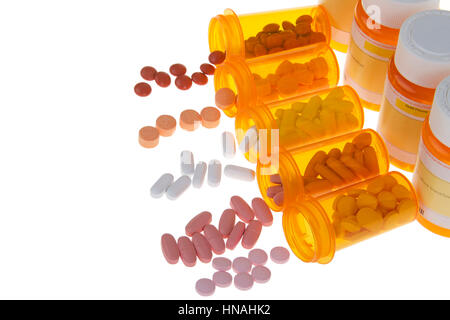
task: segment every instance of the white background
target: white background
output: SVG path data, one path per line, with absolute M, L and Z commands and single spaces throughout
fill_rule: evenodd
M 185 149 L 193 150 L 196 160 L 222 159 L 220 147 L 220 134 L 225 130 L 234 130 L 233 119 L 224 118 L 219 128 L 212 130 L 200 129 L 192 134 L 179 129 L 172 138 L 162 138 L 158 149 L 148 150 L 140 147 L 137 141 L 138 131 L 142 126 L 152 125 L 159 114 L 171 114 L 178 118 L 180 111 L 189 108 L 199 109 L 213 103 L 213 86 L 195 87 L 187 92 L 153 86 L 153 93 L 148 99 L 134 96 L 133 87 L 139 80 L 139 69 L 148 64 L 165 71 L 174 62 L 187 64 L 190 74 L 208 57 L 207 31 L 210 18 L 229 7 L 240 13 L 245 13 L 307 5 L 312 1 L 245 1 L 239 0 L 147 1 L 2 1 L 0 8 L 0 151 L 0 298 L 53 298 L 198 299 L 193 287 L 197 278 L 213 276 L 212 266 L 200 264 L 190 270 L 182 265 L 168 265 L 161 255 L 160 238 L 165 231 L 180 237 L 188 220 L 201 211 L 210 210 L 216 224 L 222 211 L 228 207 L 230 196 L 238 194 L 249 200 L 258 195 L 257 183 L 239 183 L 225 178 L 219 188 L 191 189 L 176 202 L 149 197 L 149 188 L 162 173 L 169 172 L 179 176 L 179 153 Z M 267 285 L 255 285 L 251 291 L 241 292 L 234 288 L 218 289 L 213 297 L 217 299 L 408 298 L 450 298 L 450 244 L 448 239 L 434 235 L 416 222 L 339 252 L 330 265 L 305 264 L 292 255 L 289 264 L 280 266 L 269 263 L 273 277 Z M 281 214 L 275 214 L 274 226 L 264 229 L 258 247 L 268 250 L 277 245 L 287 246 L 281 227 Z M 366 127 L 376 128 L 377 114 L 366 111 Z M 243 156 L 225 162 L 249 166 Z M 231 258 L 248 253 L 240 249 L 224 254 Z M 341 69 L 344 64 L 344 55 L 338 53 Z M 443 8 L 450 9 L 449 1 L 442 0 Z

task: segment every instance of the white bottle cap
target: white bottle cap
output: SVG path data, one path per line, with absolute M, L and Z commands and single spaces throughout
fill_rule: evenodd
M 362 0 L 362 4 L 363 8 L 370 18 L 379 24 L 395 29 L 399 29 L 405 20 L 416 13 L 427 10 L 439 9 L 439 0 Z
M 429 122 L 431 130 L 434 136 L 441 142 L 448 147 L 450 147 L 450 76 L 442 81 L 437 88 L 435 96 L 434 101 L 430 114 Z
M 419 86 L 427 88 L 436 88 L 441 81 L 450 74 L 450 11 L 438 10 L 431 10 L 418 13 L 412 16 L 405 21 L 401 28 L 397 48 L 395 55 L 395 64 L 399 72 L 409 81 Z

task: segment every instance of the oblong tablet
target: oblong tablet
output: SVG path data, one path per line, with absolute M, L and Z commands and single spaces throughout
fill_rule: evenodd
M 250 251 L 248 255 L 249 260 L 256 266 L 261 265 L 265 265 L 268 259 L 268 255 L 267 254 L 264 250 L 260 249 L 254 249 Z
M 225 239 L 226 238 L 230 235 L 230 234 L 234 227 L 235 223 L 236 212 L 234 210 L 230 209 L 226 209 L 222 214 L 222 215 L 219 221 L 219 231 Z
M 181 259 L 185 266 L 190 267 L 191 267 L 195 266 L 197 258 L 195 249 L 193 244 L 189 238 L 185 236 L 183 236 L 178 239 L 178 247 L 180 254 Z
M 250 272 L 252 267 L 252 263 L 248 258 L 242 257 L 238 257 L 234 259 L 232 265 L 233 271 L 237 273 L 248 273 Z
M 212 160 L 209 162 L 208 169 L 208 184 L 212 187 L 217 187 L 220 185 L 221 179 L 222 170 L 222 166 L 219 160 Z
M 243 222 L 239 221 L 234 227 L 227 240 L 226 244 L 226 248 L 233 250 L 237 246 L 240 241 L 245 230 L 245 225 Z
M 205 226 L 211 223 L 212 219 L 212 215 L 210 212 L 204 211 L 197 215 L 189 221 L 185 228 L 186 235 L 191 236 L 195 233 L 199 233 L 202 232 Z
M 193 180 L 192 178 L 192 183 L 194 188 L 201 188 L 204 182 L 207 170 L 207 165 L 206 163 L 201 161 L 202 162 L 197 163 L 194 173 Z
M 195 166 L 193 153 L 190 151 L 182 151 L 180 157 L 180 161 L 181 173 L 184 175 L 190 175 L 194 174 L 194 170 Z
M 226 158 L 232 158 L 235 156 L 236 152 L 236 147 L 234 135 L 230 132 L 223 132 L 222 135 L 222 146 L 223 156 Z
M 282 247 L 276 247 L 272 249 L 270 253 L 270 257 L 272 261 L 278 264 L 283 264 L 287 262 L 288 262 L 290 255 L 289 251 L 286 248 Z
M 225 244 L 222 236 L 215 226 L 214 226 L 210 224 L 204 227 L 204 234 L 210 245 L 215 254 L 222 255 L 225 251 Z
M 150 193 L 153 198 L 159 198 L 163 196 L 163 195 L 172 183 L 173 183 L 174 177 L 172 174 L 166 173 L 161 176 L 154 184 L 150 189 Z
M 235 210 L 239 218 L 243 221 L 247 223 L 254 219 L 255 215 L 254 211 L 250 208 L 250 207 L 241 197 L 237 196 L 233 196 L 230 201 L 230 205 L 233 210 Z
M 212 257 L 212 252 L 211 247 L 209 243 L 205 237 L 202 234 L 198 233 L 194 233 L 192 237 L 192 242 L 196 251 L 197 256 L 200 261 L 204 263 L 208 263 L 211 261 Z
M 281 185 L 282 183 L 281 178 L 279 174 L 273 174 L 275 175 L 271 175 L 270 178 L 270 182 L 272 182 L 274 184 L 279 184 Z
M 278 206 L 283 206 L 284 200 L 284 192 L 280 192 L 278 193 L 273 197 L 274 203 Z
M 250 169 L 234 165 L 226 165 L 224 169 L 224 173 L 227 177 L 238 180 L 252 182 L 255 178 L 255 171 L 254 171 Z
M 166 192 L 166 194 L 167 198 L 171 200 L 175 200 L 181 196 L 189 187 L 191 184 L 191 178 L 188 176 L 182 176 L 170 185 Z
M 235 287 L 241 290 L 248 290 L 252 288 L 253 286 L 254 281 L 252 276 L 250 274 L 246 273 L 238 273 L 234 278 L 234 283 Z
M 212 260 L 212 265 L 214 269 L 221 271 L 227 271 L 231 269 L 232 263 L 228 258 L 221 257 L 217 257 Z
M 197 281 L 195 287 L 198 294 L 202 296 L 210 296 L 214 294 L 215 290 L 215 285 L 213 281 L 209 279 L 205 278 L 204 278 Z
M 271 226 L 273 223 L 273 216 L 271 211 L 264 200 L 260 198 L 254 198 L 252 201 L 252 207 L 254 211 L 256 219 L 257 219 L 261 222 L 263 226 Z
M 258 132 L 256 126 L 252 126 L 254 127 L 249 128 L 246 133 L 240 145 L 239 146 L 240 151 L 244 153 L 248 152 L 257 145 L 258 141 Z
M 282 185 L 274 185 L 276 186 L 272 186 L 267 189 L 267 193 L 266 193 L 269 198 L 273 198 L 278 194 L 283 192 L 283 188 Z
M 180 255 L 177 243 L 174 237 L 170 234 L 163 234 L 161 238 L 161 246 L 163 254 L 165 258 L 169 264 L 174 264 L 178 263 Z
M 233 281 L 232 275 L 229 273 L 225 271 L 218 271 L 213 274 L 213 279 L 212 279 L 216 286 L 223 288 L 228 287 L 230 286 Z
M 263 266 L 260 265 L 253 268 L 251 274 L 253 278 L 256 283 L 266 283 L 270 280 L 271 276 L 271 272 L 267 267 Z
M 259 238 L 262 230 L 262 224 L 261 222 L 257 220 L 252 220 L 254 221 L 250 221 L 243 235 L 242 240 L 242 246 L 246 249 L 252 249 L 255 245 Z

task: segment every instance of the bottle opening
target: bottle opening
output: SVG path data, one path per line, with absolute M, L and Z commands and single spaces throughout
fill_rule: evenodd
M 209 46 L 211 52 L 218 50 L 224 52 L 226 52 L 227 56 L 236 56 L 245 57 L 245 48 L 241 25 L 240 24 L 239 19 L 232 9 L 226 9 L 223 15 L 218 15 L 211 19 L 209 27 Z

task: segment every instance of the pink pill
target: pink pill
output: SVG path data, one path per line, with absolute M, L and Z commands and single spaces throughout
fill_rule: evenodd
M 184 264 L 188 267 L 192 267 L 195 266 L 196 262 L 196 252 L 193 244 L 189 238 L 184 236 L 183 236 L 178 239 L 178 247 L 180 254 L 181 259 Z
M 199 233 L 195 233 L 192 237 L 192 242 L 196 251 L 197 256 L 201 262 L 205 263 L 209 263 L 210 262 L 212 258 L 212 254 L 211 247 L 209 243 L 205 237 L 201 234 Z
M 195 233 L 199 233 L 203 230 L 206 225 L 210 224 L 212 220 L 212 216 L 210 212 L 205 211 L 192 218 L 190 222 L 186 225 L 185 230 L 185 231 L 188 236 L 192 236 Z
M 271 277 L 271 272 L 267 267 L 263 266 L 257 266 L 253 268 L 251 274 L 253 278 L 256 283 L 265 283 L 269 281 Z
M 264 250 L 260 249 L 254 249 L 250 251 L 248 255 L 249 260 L 256 266 L 261 265 L 265 265 L 268 259 L 268 255 L 267 254 Z
M 269 198 L 274 198 L 278 193 L 283 192 L 283 187 L 280 185 L 275 185 L 277 186 L 272 186 L 268 188 L 266 193 Z
M 223 213 L 220 219 L 219 224 L 219 230 L 225 239 L 229 236 L 234 227 L 235 223 L 235 219 L 236 213 L 234 210 L 230 209 L 226 209 Z
M 252 249 L 255 245 L 259 238 L 262 230 L 262 224 L 261 222 L 257 220 L 252 220 L 254 221 L 250 221 L 243 235 L 242 240 L 242 246 L 246 249 Z
M 231 269 L 232 264 L 231 260 L 228 259 L 223 257 L 217 257 L 212 260 L 212 264 L 213 268 L 219 271 L 227 271 Z
M 195 287 L 198 294 L 202 296 L 210 296 L 214 294 L 215 290 L 215 285 L 213 281 L 209 279 L 204 278 L 197 281 Z
M 252 267 L 252 263 L 248 258 L 242 257 L 238 257 L 234 259 L 232 265 L 233 271 L 237 273 L 248 273 L 250 272 Z
M 210 244 L 212 249 L 214 253 L 219 255 L 224 253 L 225 251 L 225 243 L 223 239 L 222 235 L 217 229 L 215 226 L 209 224 L 204 227 L 204 233 L 206 238 Z
M 238 222 L 234 227 L 227 240 L 226 244 L 226 248 L 233 250 L 236 247 L 240 241 L 245 230 L 245 224 L 242 222 Z
M 254 282 L 253 278 L 250 274 L 246 273 L 238 273 L 234 278 L 234 283 L 235 287 L 241 290 L 248 290 L 252 288 Z
M 276 194 L 273 199 L 275 204 L 278 206 L 282 207 L 284 202 L 284 194 L 285 193 L 281 192 L 277 194 Z
M 230 286 L 233 281 L 232 275 L 229 273 L 225 271 L 218 271 L 213 274 L 213 279 L 212 279 L 216 286 L 223 288 L 228 287 Z
M 241 197 L 237 196 L 233 196 L 230 201 L 230 205 L 231 207 L 236 213 L 241 220 L 247 223 L 253 220 L 255 215 L 254 211 L 250 208 L 250 207 Z
M 165 258 L 169 264 L 174 264 L 178 263 L 180 255 L 177 243 L 174 237 L 170 234 L 163 234 L 161 238 L 161 246 L 163 254 Z
M 273 223 L 273 216 L 271 211 L 264 200 L 260 198 L 254 198 L 252 201 L 252 207 L 255 213 L 255 217 L 261 222 L 263 226 L 271 226 Z
M 273 174 L 275 175 L 271 175 L 270 180 L 271 183 L 275 184 L 279 184 L 281 185 L 282 183 L 281 178 L 279 174 Z
M 283 264 L 288 262 L 290 255 L 289 251 L 286 248 L 282 247 L 276 247 L 272 249 L 270 253 L 270 257 L 272 261 L 278 264 Z

